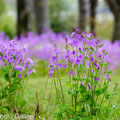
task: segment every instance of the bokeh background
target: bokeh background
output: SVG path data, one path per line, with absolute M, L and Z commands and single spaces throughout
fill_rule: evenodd
M 64 32 L 71 33 L 75 27 L 79 26 L 77 27 L 81 28 L 81 31 L 85 31 L 89 32 L 93 30 L 97 33 L 97 36 L 111 40 L 112 39 L 114 22 L 115 22 L 115 14 L 112 10 L 117 8 L 115 7 L 119 7 L 117 3 L 113 4 L 109 2 L 111 0 L 0 0 L 0 31 L 4 31 L 5 34 L 10 36 L 10 38 L 13 38 L 17 33 L 17 35 L 24 34 L 29 31 L 38 32 L 36 33 L 41 33 L 42 29 L 45 28 L 49 28 L 53 31 L 58 33 L 59 32 Z M 114 2 L 118 0 L 113 0 L 113 2 Z M 22 22 L 23 24 L 20 23 Z
M 36 91 L 38 94 L 40 100 L 43 94 L 46 79 L 48 75 L 48 61 L 51 56 L 54 44 L 56 43 L 62 45 L 64 44 L 64 37 L 72 33 L 77 26 L 80 30 L 80 32 L 96 32 L 96 38 L 100 40 L 105 44 L 105 48 L 109 53 L 108 60 L 111 64 L 110 69 L 114 71 L 111 77 L 114 81 L 112 83 L 116 82 L 120 83 L 119 80 L 120 75 L 119 69 L 120 61 L 119 63 L 120 57 L 120 4 L 120 0 L 0 0 L 0 44 L 4 44 L 10 40 L 14 39 L 23 42 L 26 46 L 26 56 L 31 57 L 34 61 L 35 66 L 36 74 L 32 74 L 29 80 L 26 81 L 25 86 L 25 93 L 24 97 L 27 102 L 26 109 L 25 107 L 23 113 L 32 114 L 34 113 L 36 106 Z M 116 103 L 118 108 L 120 105 L 120 97 L 119 94 L 116 98 Z M 48 93 L 50 87 L 48 85 Z M 118 89 L 118 94 L 120 91 L 120 89 Z M 118 116 L 120 113 L 118 110 Z

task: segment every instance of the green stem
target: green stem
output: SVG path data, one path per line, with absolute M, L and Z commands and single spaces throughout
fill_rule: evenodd
M 65 98 L 64 97 L 63 90 L 60 77 L 59 75 L 58 68 L 57 70 L 57 74 L 60 85 L 61 93 L 62 93 L 63 103 L 65 103 Z

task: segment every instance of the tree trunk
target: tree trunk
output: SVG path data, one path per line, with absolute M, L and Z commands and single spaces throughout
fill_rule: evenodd
M 32 31 L 33 23 L 33 13 L 34 15 L 33 6 L 33 0 L 25 0 L 27 1 L 27 5 L 28 17 L 28 27 L 29 31 Z
M 85 0 L 79 0 L 79 26 L 80 32 L 84 32 L 85 31 L 86 23 L 86 4 Z
M 49 30 L 50 26 L 49 21 L 49 17 L 48 4 L 47 6 L 48 0 L 34 0 L 34 5 L 35 15 L 36 21 L 37 33 L 40 34 L 41 34 L 44 28 Z
M 97 0 L 90 0 L 90 31 L 92 32 L 95 28 L 95 22 L 96 10 L 97 4 Z
M 26 35 L 28 30 L 28 12 L 26 8 L 26 0 L 17 0 L 17 14 L 18 12 L 17 21 L 17 35 L 20 36 L 21 34 Z
M 120 0 L 106 0 L 106 1 L 110 8 L 114 16 L 114 27 L 113 31 L 112 42 L 114 42 L 116 40 L 120 40 Z
M 119 11 L 117 16 L 115 16 L 114 30 L 113 31 L 112 42 L 114 42 L 116 40 L 120 40 L 120 13 Z

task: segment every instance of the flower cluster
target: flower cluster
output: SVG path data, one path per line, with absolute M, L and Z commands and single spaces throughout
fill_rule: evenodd
M 11 75 L 12 74 L 13 74 L 15 70 L 18 71 L 19 75 L 18 73 L 18 78 L 21 78 L 32 73 L 32 72 L 36 72 L 35 71 L 33 68 L 34 64 L 31 58 L 27 58 L 27 60 L 24 56 L 25 50 L 25 45 L 21 43 L 19 43 L 14 40 L 13 40 L 9 42 L 4 45 L 1 45 L 0 48 L 0 63 L 1 67 L 3 66 L 7 68 L 8 66 L 12 69 L 9 69 Z M 24 75 L 22 74 L 23 72 L 24 74 Z
M 109 70 L 110 63 L 108 59 L 105 59 L 109 57 L 110 57 L 108 52 L 105 49 L 104 44 L 100 44 L 102 43 L 94 37 L 93 33 L 86 34 L 88 33 L 84 32 L 80 34 L 79 33 L 79 29 L 75 28 L 75 32 L 72 33 L 70 37 L 69 36 L 65 37 L 65 50 L 60 51 L 58 46 L 56 44 L 54 47 L 54 51 L 51 53 L 53 54 L 49 61 L 49 68 L 50 66 L 49 74 L 51 78 L 53 74 L 54 75 L 54 79 L 53 80 L 55 88 L 56 94 L 56 99 L 58 103 L 58 111 L 58 116 L 60 115 L 62 116 L 58 119 L 64 118 L 71 119 L 76 118 L 80 119 L 83 118 L 87 119 L 89 118 L 96 119 L 101 118 L 101 114 L 104 117 L 108 118 L 108 112 L 111 102 L 113 94 L 114 93 L 116 89 L 118 84 L 115 84 L 115 86 L 112 94 L 109 94 L 108 91 L 110 80 L 111 82 L 110 73 L 113 72 Z M 108 103 L 108 107 L 104 106 L 103 101 L 105 101 Z M 60 70 L 63 69 L 64 73 L 62 75 L 60 71 Z M 67 99 L 65 96 L 68 93 Z M 63 76 L 65 77 L 63 82 Z M 103 99 L 98 99 L 98 98 L 102 98 Z M 67 86 L 67 89 L 63 89 L 66 88 Z M 111 96 L 111 98 L 108 97 Z
M 104 46 L 100 41 L 95 39 L 93 34 L 91 33 L 87 34 L 86 32 L 81 33 L 83 34 L 78 34 L 79 29 L 76 28 L 75 33 L 74 31 L 71 35 L 71 37 L 65 37 L 65 48 L 64 52 L 60 51 L 61 52 L 52 52 L 53 54 L 52 58 L 49 60 L 49 64 L 50 70 L 49 69 L 50 78 L 54 72 L 55 69 L 60 68 L 67 68 L 65 67 L 70 66 L 71 68 L 68 72 L 69 75 L 73 76 L 75 73 L 72 68 L 76 67 L 74 66 L 80 67 L 78 66 L 85 65 L 81 67 L 87 67 L 85 68 L 90 69 L 92 65 L 93 66 L 95 70 L 92 71 L 98 70 L 99 71 L 103 65 L 102 65 L 104 61 L 108 66 L 109 64 L 109 60 L 104 58 L 108 58 L 108 52 L 105 51 L 103 46 Z M 60 49 L 56 47 L 54 51 L 58 51 Z M 98 81 L 100 81 L 100 79 L 98 78 L 94 78 Z M 64 61 L 63 64 L 62 66 L 62 64 L 60 60 Z
M 24 56 L 25 50 L 25 45 L 21 43 L 14 40 L 6 42 L 6 44 L 0 45 L 0 62 L 1 72 L 0 70 L 1 75 L 8 84 L 5 84 L 3 88 L 1 89 L 0 90 L 2 94 L 2 97 L 0 98 L 6 105 L 6 109 L 9 111 L 18 113 L 18 112 L 20 108 L 22 103 L 24 102 L 24 106 L 23 104 L 24 107 L 26 103 L 22 98 L 23 93 L 24 81 L 32 72 L 36 73 L 36 72 L 33 68 L 34 64 L 31 58 L 27 58 Z
M 77 38 L 78 39 L 82 39 L 82 36 L 85 36 L 89 38 L 92 37 L 93 34 L 91 33 L 89 34 L 85 33 L 85 32 L 80 35 L 79 34 L 75 35 L 77 34 L 75 33 L 79 31 L 78 30 L 77 28 L 76 31 L 71 34 L 71 37 L 66 37 L 66 42 L 64 39 L 65 34 L 63 33 L 61 33 L 57 34 L 51 31 L 46 33 L 42 33 L 41 35 L 36 35 L 35 33 L 29 32 L 27 35 L 27 37 L 21 35 L 20 39 L 16 36 L 13 38 L 17 41 L 21 41 L 21 42 L 26 44 L 26 52 L 25 50 L 24 55 L 28 57 L 32 57 L 32 59 L 36 59 L 37 58 L 38 60 L 42 60 L 46 61 L 52 57 L 54 48 L 54 44 L 58 44 L 56 45 L 59 46 L 60 51 L 64 54 L 65 50 L 63 47 L 65 45 L 66 45 L 67 39 L 69 39 L 69 43 L 73 44 L 73 46 L 80 44 L 81 48 L 80 46 L 79 50 L 83 48 L 83 44 L 78 43 L 78 41 L 74 39 L 76 35 Z M 99 41 L 99 44 L 103 44 L 105 45 L 98 50 L 99 52 L 103 52 L 100 50 L 108 51 L 108 53 L 104 58 L 105 61 L 108 62 L 109 62 L 109 68 L 110 70 L 114 70 L 120 65 L 119 61 L 120 57 L 120 41 L 117 41 L 113 43 L 109 40 L 103 40 L 96 38 L 94 38 L 94 41 Z M 6 45 L 8 43 L 9 39 L 8 37 L 3 34 L 5 33 L 0 33 L 0 43 L 4 45 Z M 94 44 L 88 42 L 87 45 Z M 76 54 L 75 51 L 73 51 L 73 54 Z M 64 59 L 63 56 L 61 56 L 61 59 Z M 79 58 L 76 62 L 78 62 Z M 101 54 L 103 53 L 98 53 Z M 67 55 L 66 58 L 67 60 Z

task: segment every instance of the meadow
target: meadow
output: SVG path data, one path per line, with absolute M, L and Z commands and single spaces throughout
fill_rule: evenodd
M 101 119 L 108 119 L 119 120 L 120 116 L 120 98 L 119 94 L 120 90 L 119 85 L 119 72 L 120 46 L 120 42 L 111 43 L 111 41 L 107 40 L 101 40 L 100 38 L 94 37 L 94 33 L 87 34 L 86 32 L 79 34 L 79 29 L 76 28 L 74 32 L 71 35 L 63 33 L 59 33 L 57 34 L 51 31 L 40 35 L 36 35 L 35 33 L 29 32 L 27 37 L 21 35 L 20 40 L 16 35 L 12 41 L 9 41 L 9 37 L 1 33 L 0 38 L 2 44 L 0 47 L 1 81 L 0 85 L 1 85 L 0 93 L 1 97 L 1 110 L 0 110 L 3 115 L 8 114 L 15 116 L 15 114 L 24 115 L 34 115 L 35 119 L 61 120 L 65 120 L 70 119 L 70 120 Z

